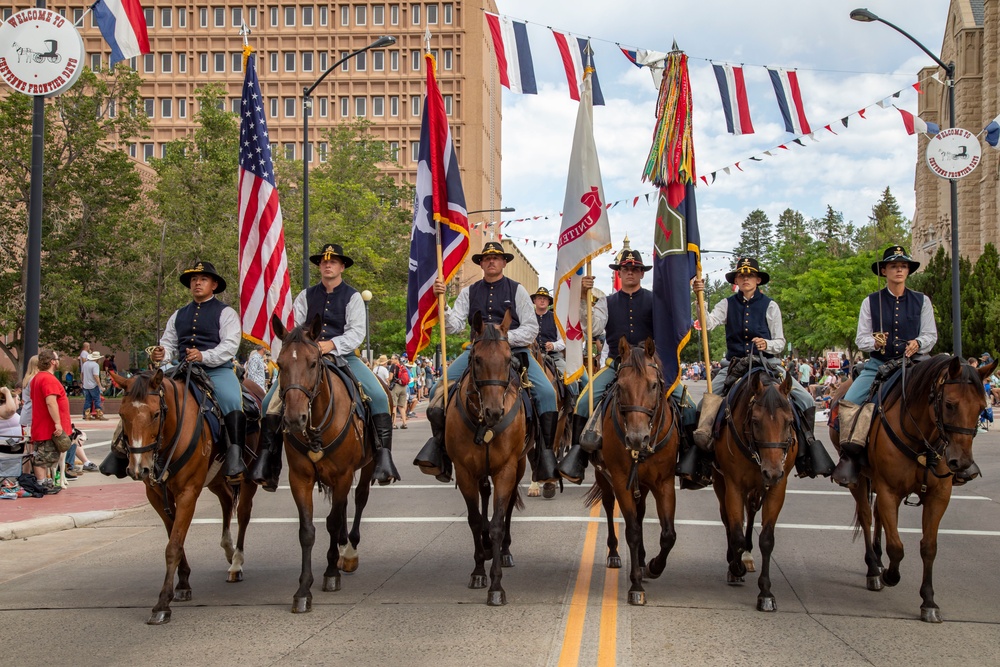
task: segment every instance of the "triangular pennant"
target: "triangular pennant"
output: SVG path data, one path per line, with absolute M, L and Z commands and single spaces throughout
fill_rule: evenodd
M 837 133 L 831 129 L 833 128 L 829 124 L 824 127 L 828 130 L 828 131 L 835 135 L 837 135 Z
M 703 175 L 699 178 L 707 185 L 708 185 L 708 182 L 706 176 Z
M 911 86 L 916 90 L 918 94 L 922 94 L 921 85 L 922 84 L 918 81 Z
M 865 115 L 866 109 L 860 109 L 857 113 L 861 118 L 866 119 Z
M 814 132 L 808 135 L 811 140 L 817 143 L 820 141 L 816 138 L 816 137 Z
M 738 170 L 742 172 L 744 170 L 740 167 L 740 163 L 736 161 L 735 166 Z
M 765 152 L 764 150 L 764 155 L 769 156 L 773 156 L 773 155 L 770 150 L 766 150 Z
M 799 145 L 804 147 L 805 144 L 804 143 L 801 139 L 802 138 L 797 138 L 793 140 L 793 142 Z
M 778 148 L 785 150 L 789 150 L 787 146 L 783 144 L 781 145 L 779 145 Z
M 762 161 L 762 158 L 758 157 L 750 157 L 749 159 L 753 161 L 758 161 L 758 162 Z
M 712 183 L 714 183 L 716 179 L 717 175 L 717 172 L 713 172 L 715 171 L 711 172 Z
M 840 121 L 846 129 L 848 127 L 849 117 L 843 117 Z
M 727 175 L 730 175 L 730 167 L 724 167 L 723 170 Z

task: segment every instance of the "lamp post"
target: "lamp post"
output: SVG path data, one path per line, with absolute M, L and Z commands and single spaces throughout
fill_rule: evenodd
M 960 287 L 958 225 L 957 181 L 952 177 L 949 181 L 950 190 L 951 230 L 951 261 L 952 267 L 951 286 L 953 342 L 953 354 L 961 358 L 962 353 Z M 850 19 L 866 23 L 880 22 L 900 33 L 918 47 L 938 65 L 946 71 L 949 107 L 949 128 L 955 128 L 955 94 L 954 90 L 955 62 L 945 63 L 937 56 L 911 35 L 899 27 L 864 8 L 859 8 L 850 12 Z
M 370 336 L 370 328 L 369 303 L 373 296 L 372 292 L 366 289 L 361 292 L 361 296 L 364 302 L 366 315 L 366 360 L 370 367 L 372 366 L 372 362 Z
M 355 57 L 371 49 L 384 47 L 395 43 L 396 39 L 391 36 L 381 36 L 369 45 L 351 53 L 337 61 L 327 69 L 323 73 L 312 85 L 303 88 L 303 246 L 302 269 L 302 285 L 303 289 L 309 286 L 309 183 L 308 179 L 310 158 L 308 132 L 308 121 L 312 106 L 311 96 L 314 89 L 336 68 L 346 61 Z

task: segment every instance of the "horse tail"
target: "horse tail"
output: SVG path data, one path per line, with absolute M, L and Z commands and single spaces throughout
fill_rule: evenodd
M 603 493 L 600 485 L 595 482 L 591 489 L 586 494 L 584 498 L 584 504 L 586 508 L 591 508 L 602 502 L 603 498 Z
M 860 518 L 860 513 L 857 504 L 854 517 L 852 537 L 852 542 L 856 542 L 861 535 L 863 528 Z M 860 483 L 865 485 L 867 501 L 873 514 L 873 521 L 874 519 L 874 508 L 872 504 L 874 497 L 873 485 L 871 483 L 867 478 L 862 477 Z

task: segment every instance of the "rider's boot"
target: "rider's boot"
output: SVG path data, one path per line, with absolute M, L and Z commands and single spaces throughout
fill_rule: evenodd
M 858 405 L 848 401 L 841 399 L 838 406 L 837 424 L 840 436 L 840 460 L 833 471 L 832 476 L 833 481 L 842 486 L 847 487 L 856 484 L 860 479 L 861 466 L 871 422 L 873 411 L 870 404 Z
M 266 414 L 261 423 L 258 457 L 251 473 L 251 478 L 254 483 L 260 485 L 265 491 L 272 492 L 277 491 L 278 481 L 282 466 L 283 427 L 282 414 Z
M 375 465 L 372 479 L 380 485 L 387 485 L 401 479 L 392 459 L 391 453 L 392 443 L 392 416 L 388 413 L 382 414 L 372 414 L 371 421 L 380 445 L 374 453 Z
M 573 413 L 572 418 L 572 434 L 571 447 L 558 464 L 558 472 L 563 478 L 575 484 L 581 484 L 584 478 L 589 457 L 582 449 L 579 442 L 587 421 L 586 417 Z
M 603 427 L 603 411 L 602 406 L 596 404 L 594 412 L 587 419 L 583 430 L 580 436 L 579 443 L 582 449 L 586 453 L 591 454 L 601 449 L 602 445 Z
M 558 412 L 550 411 L 539 415 L 538 419 L 539 423 L 541 442 L 536 444 L 536 456 L 535 481 L 542 482 L 552 482 L 558 480 L 559 475 L 556 469 L 556 461 L 554 451 L 554 443 L 558 420 Z
M 242 457 L 246 434 L 246 417 L 242 411 L 236 410 L 224 416 L 225 429 L 228 437 L 223 471 L 228 484 L 236 484 L 241 482 L 248 471 Z
M 833 462 L 822 443 L 816 439 L 814 434 L 816 409 L 814 405 L 801 412 L 799 423 L 799 445 L 795 465 L 798 476 L 813 478 L 817 476 L 826 477 L 830 476 L 835 466 Z
M 712 484 L 712 471 L 714 460 L 714 454 L 706 451 L 694 443 L 692 430 L 688 427 L 681 431 L 680 451 L 675 471 L 676 476 L 680 479 L 680 489 L 695 490 L 703 488 Z
M 842 442 L 841 445 L 840 459 L 832 473 L 832 480 L 841 486 L 848 487 L 858 483 L 860 477 L 861 465 L 861 460 L 864 453 L 864 448 L 853 443 L 846 442 Z
M 445 414 L 443 408 L 437 407 L 428 407 L 426 415 L 432 431 L 432 435 L 414 459 L 413 464 L 418 466 L 423 473 L 434 476 L 440 481 L 446 483 L 451 482 L 452 463 L 448 457 L 443 443 L 445 424 Z
M 713 431 L 716 418 L 719 410 L 725 398 L 712 393 L 706 393 L 702 399 L 701 412 L 699 418 L 698 425 L 693 434 L 693 438 L 694 442 L 698 447 L 707 452 L 711 452 L 714 446 L 713 439 Z

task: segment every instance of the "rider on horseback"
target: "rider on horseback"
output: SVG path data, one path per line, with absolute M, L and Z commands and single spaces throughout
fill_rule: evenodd
M 536 341 L 543 354 L 552 360 L 558 372 L 558 377 L 560 381 L 565 377 L 566 363 L 563 352 L 566 346 L 559 334 L 551 307 L 553 303 L 553 299 L 548 289 L 540 286 L 531 296 L 538 325 L 538 333 Z M 576 381 L 566 386 L 574 403 L 579 392 L 579 385 Z
M 536 469 L 536 482 L 552 481 L 556 476 L 553 445 L 558 417 L 555 392 L 542 367 L 526 350 L 538 335 L 538 324 L 526 288 L 503 275 L 506 264 L 514 259 L 514 255 L 506 252 L 500 242 L 490 241 L 485 244 L 481 254 L 473 254 L 472 261 L 483 268 L 483 278 L 462 290 L 451 308 L 447 309 L 445 327 L 447 333 L 452 334 L 463 332 L 476 313 L 480 313 L 484 323 L 500 324 L 509 309 L 512 317 L 508 338 L 512 353 L 527 365 L 529 383 L 526 385 L 537 409 L 542 446 L 536 448 L 539 457 Z M 440 481 L 447 482 L 451 480 L 451 463 L 445 455 L 443 441 L 446 397 L 440 396 L 441 389 L 439 384 L 432 395 L 426 414 L 432 428 L 432 436 L 413 461 L 424 473 L 436 476 Z M 466 350 L 448 365 L 449 374 L 456 383 L 468 366 L 469 351 Z M 434 295 L 445 294 L 445 284 L 438 277 L 434 284 Z
M 223 472 L 229 483 L 239 483 L 247 471 L 242 456 L 246 435 L 246 418 L 243 412 L 240 382 L 233 369 L 233 359 L 239 347 L 242 335 L 242 326 L 238 315 L 234 309 L 214 297 L 226 290 L 226 281 L 217 273 L 213 264 L 203 261 L 196 261 L 193 266 L 183 271 L 179 278 L 181 283 L 190 290 L 193 301 L 171 315 L 158 346 L 151 350 L 150 359 L 154 365 L 174 361 L 201 364 L 212 381 L 215 398 L 221 410 L 228 440 Z
M 740 257 L 737 262 L 736 269 L 726 274 L 726 280 L 738 287 L 738 292 L 719 302 L 707 317 L 706 327 L 710 330 L 721 324 L 725 324 L 727 347 L 726 357 L 731 366 L 736 360 L 758 353 L 762 354 L 768 367 L 783 377 L 784 373 L 778 356 L 785 346 L 780 306 L 757 289 L 769 281 L 769 274 L 760 270 L 757 260 L 750 257 Z M 834 465 L 822 444 L 814 436 L 816 409 L 814 399 L 799 382 L 793 382 L 790 398 L 797 409 L 800 444 L 795 468 L 800 476 L 829 476 Z M 731 367 L 724 367 L 712 381 L 713 392 L 703 398 L 698 427 L 694 433 L 695 442 L 707 451 L 711 451 L 713 425 L 727 389 L 724 383 Z M 692 286 L 695 292 L 704 291 L 704 280 L 696 278 Z
M 310 256 L 310 261 L 320 267 L 321 281 L 298 294 L 293 303 L 294 322 L 298 324 L 309 322 L 316 316 L 322 317 L 322 330 L 317 342 L 322 354 L 338 357 L 345 361 L 370 400 L 371 422 L 381 446 L 375 453 L 375 465 L 373 480 L 384 486 L 400 479 L 391 457 L 392 437 L 392 421 L 387 396 L 379 380 L 354 351 L 363 342 L 366 330 L 366 311 L 361 294 L 343 280 L 342 273 L 354 264 L 353 260 L 344 254 L 340 244 L 327 243 L 319 254 Z M 253 469 L 252 480 L 268 491 L 275 491 L 281 469 L 281 453 L 283 442 L 282 414 L 283 402 L 279 383 L 275 381 L 264 400 L 265 416 L 261 429 L 261 454 Z
M 930 352 L 937 340 L 937 331 L 930 297 L 906 288 L 906 279 L 921 266 L 910 257 L 902 246 L 894 245 L 885 249 L 882 260 L 871 264 L 873 273 L 886 278 L 886 288 L 870 295 L 862 302 L 856 336 L 856 344 L 861 351 L 870 352 L 870 358 L 839 403 L 840 425 L 848 424 L 848 413 L 858 414 L 861 405 L 866 402 L 879 368 L 888 362 Z M 846 442 L 846 433 L 841 429 L 841 458 L 833 473 L 833 480 L 845 487 L 859 482 L 860 460 L 865 446 Z M 852 430 L 867 435 L 870 425 L 857 422 Z

